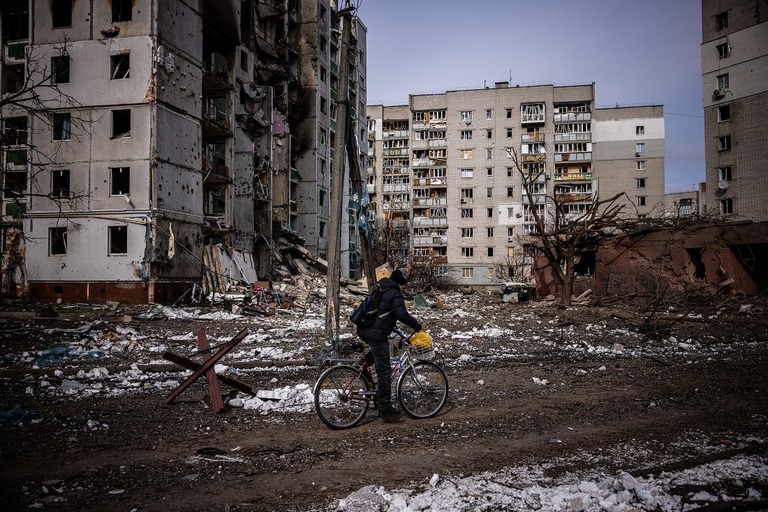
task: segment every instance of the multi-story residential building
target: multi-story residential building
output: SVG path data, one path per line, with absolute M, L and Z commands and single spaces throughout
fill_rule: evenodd
M 329 187 L 332 164 L 341 21 L 334 1 L 244 1 L 233 0 L 76 2 L 55 0 L 45 10 L 32 0 L 7 0 L 0 10 L 3 59 L 0 80 L 2 99 L 2 220 L 5 239 L 26 240 L 23 251 L 4 254 L 3 292 L 14 292 L 5 285 L 9 261 L 21 262 L 25 295 L 32 300 L 156 302 L 174 301 L 212 270 L 203 261 L 204 248 L 219 245 L 244 255 L 236 260 L 254 275 L 269 276 L 277 236 L 291 230 L 322 257 L 327 241 Z M 365 141 L 365 26 L 354 20 L 349 87 L 355 139 Z M 41 83 L 38 105 L 5 101 L 32 84 Z M 342 252 L 342 272 L 354 272 L 354 253 Z M 341 231 L 347 248 L 351 230 Z
M 369 211 L 369 224 L 379 228 L 374 235 L 375 239 L 386 247 L 392 264 L 403 264 L 409 261 L 411 233 L 411 194 L 417 194 L 418 179 L 414 180 L 412 193 L 410 137 L 410 110 L 405 106 L 386 107 L 382 106 L 368 107 L 368 134 L 369 138 L 366 183 L 366 189 L 373 209 Z M 423 196 L 423 189 L 418 190 L 419 197 L 414 197 L 413 206 L 426 206 L 428 199 Z M 375 218 L 381 219 L 377 225 Z
M 706 189 L 702 202 L 715 211 L 735 218 L 762 221 L 768 220 L 768 176 L 765 172 L 765 165 L 768 160 L 768 46 L 768 0 L 702 0 L 702 34 L 701 61 L 704 117 L 706 176 Z
M 701 214 L 701 205 L 700 203 L 701 191 L 696 190 L 684 192 L 665 194 L 665 211 L 664 216 L 668 218 L 679 218 L 694 217 Z
M 504 81 L 492 88 L 452 91 L 440 94 L 412 95 L 408 105 L 392 107 L 369 106 L 369 126 L 376 132 L 369 149 L 369 182 L 379 224 L 393 209 L 401 219 L 411 219 L 410 259 L 426 259 L 465 285 L 487 285 L 508 279 L 530 264 L 530 235 L 537 231 L 532 208 L 544 211 L 545 197 L 554 197 L 563 213 L 576 215 L 585 211 L 596 198 L 610 197 L 619 191 L 626 191 L 635 205 L 640 194 L 629 192 L 642 188 L 645 204 L 627 213 L 632 216 L 645 215 L 663 202 L 664 179 L 663 152 L 663 123 L 661 107 L 594 110 L 594 85 L 509 87 Z M 393 164 L 398 172 L 398 193 L 381 197 Z M 405 161 L 393 162 L 392 148 L 401 159 L 404 150 L 409 156 L 410 170 Z M 531 198 L 524 189 L 524 180 L 530 184 Z M 605 161 L 598 158 L 602 151 Z
M 595 173 L 600 179 L 600 198 L 605 199 L 624 193 L 620 200 L 624 205 L 624 214 L 638 217 L 659 216 L 664 212 L 664 201 L 665 175 L 664 171 L 665 137 L 663 111 L 663 106 L 602 108 L 595 110 L 593 121 L 593 130 Z

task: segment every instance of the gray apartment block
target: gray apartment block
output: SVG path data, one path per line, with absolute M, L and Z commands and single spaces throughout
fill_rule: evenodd
M 343 18 L 336 11 L 336 3 L 324 0 L 219 0 L 61 1 L 3 0 L 0 10 L 3 59 L 0 74 L 2 89 L 2 194 L 0 205 L 3 252 L 2 292 L 35 300 L 154 302 L 173 302 L 207 278 L 218 279 L 204 255 L 213 246 L 237 255 L 252 276 L 270 277 L 280 236 L 291 236 L 322 258 L 327 247 L 331 173 Z M 365 26 L 356 19 L 352 28 L 354 52 L 350 59 L 349 102 L 358 160 L 364 165 L 367 130 L 365 111 Z M 344 274 L 355 274 L 356 254 L 349 246 L 356 233 L 345 215 L 341 269 Z M 7 101 L 24 88 L 28 72 L 45 107 Z
M 484 286 L 509 280 L 531 266 L 530 246 L 535 229 L 532 207 L 544 211 L 544 197 L 556 195 L 561 206 L 575 215 L 586 210 L 596 198 L 627 191 L 628 201 L 641 206 L 626 209 L 629 216 L 649 215 L 664 199 L 664 146 L 663 113 L 660 107 L 594 110 L 594 85 L 510 87 L 503 81 L 490 88 L 452 91 L 438 94 L 410 95 L 408 105 L 394 107 L 368 106 L 369 129 L 377 132 L 369 143 L 369 190 L 375 210 L 375 222 L 384 224 L 395 206 L 400 223 L 410 223 L 410 261 L 425 259 L 462 284 Z M 398 194 L 384 194 L 396 167 Z M 524 177 L 532 183 L 533 196 L 530 200 L 522 187 Z M 399 161 L 392 161 L 394 150 Z M 599 160 L 602 151 L 606 160 Z
M 701 58 L 703 102 L 705 122 L 706 189 L 702 201 L 707 209 L 739 220 L 768 221 L 768 176 L 765 171 L 768 160 L 768 54 L 768 0 L 702 0 L 702 35 Z
M 620 202 L 624 204 L 624 215 L 631 217 L 660 217 L 664 211 L 665 175 L 664 171 L 665 137 L 663 113 L 663 106 L 597 108 L 593 119 L 594 167 L 596 176 L 599 176 L 600 198 L 604 200 L 622 194 Z

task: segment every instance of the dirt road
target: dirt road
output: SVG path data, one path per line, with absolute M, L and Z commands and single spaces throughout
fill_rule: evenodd
M 232 370 L 256 389 L 294 388 L 314 382 L 316 367 L 285 364 L 255 368 L 247 363 L 263 359 L 263 346 L 281 347 L 289 360 L 314 356 L 322 342 L 318 328 L 286 316 L 216 320 L 139 319 L 135 313 L 128 324 L 123 311 L 82 313 L 53 319 L 6 317 L 2 326 L 0 400 L 0 491 L 5 510 L 161 510 L 168 511 L 333 509 L 335 501 L 366 485 L 377 484 L 388 488 L 425 486 L 434 473 L 453 478 L 520 465 L 542 465 L 550 475 L 576 470 L 626 471 L 646 476 L 745 453 L 766 455 L 768 446 L 768 399 L 767 395 L 768 325 L 764 314 L 711 311 L 679 319 L 674 312 L 665 313 L 668 327 L 647 335 L 639 332 L 648 317 L 634 309 L 513 305 L 457 298 L 429 311 L 416 311 L 437 341 L 439 362 L 447 369 L 450 386 L 449 404 L 437 418 L 385 424 L 371 411 L 361 426 L 345 431 L 329 431 L 312 412 L 263 411 L 229 406 L 220 414 L 213 414 L 203 383 L 197 383 L 169 405 L 164 398 L 182 380 L 182 373 L 161 371 L 163 350 L 191 353 L 195 349 L 190 333 L 202 327 L 213 336 L 232 336 L 243 326 L 258 334 L 232 356 Z M 106 351 L 106 358 L 65 361 L 35 368 L 34 358 L 53 345 Z M 103 319 L 86 333 L 63 333 L 61 327 L 77 327 L 95 318 Z M 746 474 L 744 484 L 768 493 L 767 482 L 751 481 Z M 93 367 L 105 368 L 110 376 L 93 379 Z M 67 382 L 85 383 L 85 389 Z

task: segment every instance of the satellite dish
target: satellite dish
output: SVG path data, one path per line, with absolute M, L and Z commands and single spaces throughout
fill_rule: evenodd
M 724 179 L 722 180 L 720 180 L 718 184 L 719 189 L 724 190 L 726 190 L 727 189 L 729 185 L 729 181 Z

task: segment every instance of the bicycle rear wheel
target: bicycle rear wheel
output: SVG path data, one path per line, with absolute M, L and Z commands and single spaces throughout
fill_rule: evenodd
M 442 368 L 436 364 L 429 361 L 418 361 L 404 370 L 397 382 L 397 397 L 405 412 L 413 418 L 428 418 L 437 415 L 447 401 L 448 389 L 448 383 L 447 378 Z
M 347 365 L 338 365 L 325 370 L 319 377 L 314 389 L 314 400 L 316 412 L 322 421 L 329 427 L 333 429 L 343 429 L 350 428 L 358 424 L 367 412 L 373 393 L 368 379 L 363 376 L 358 369 Z

